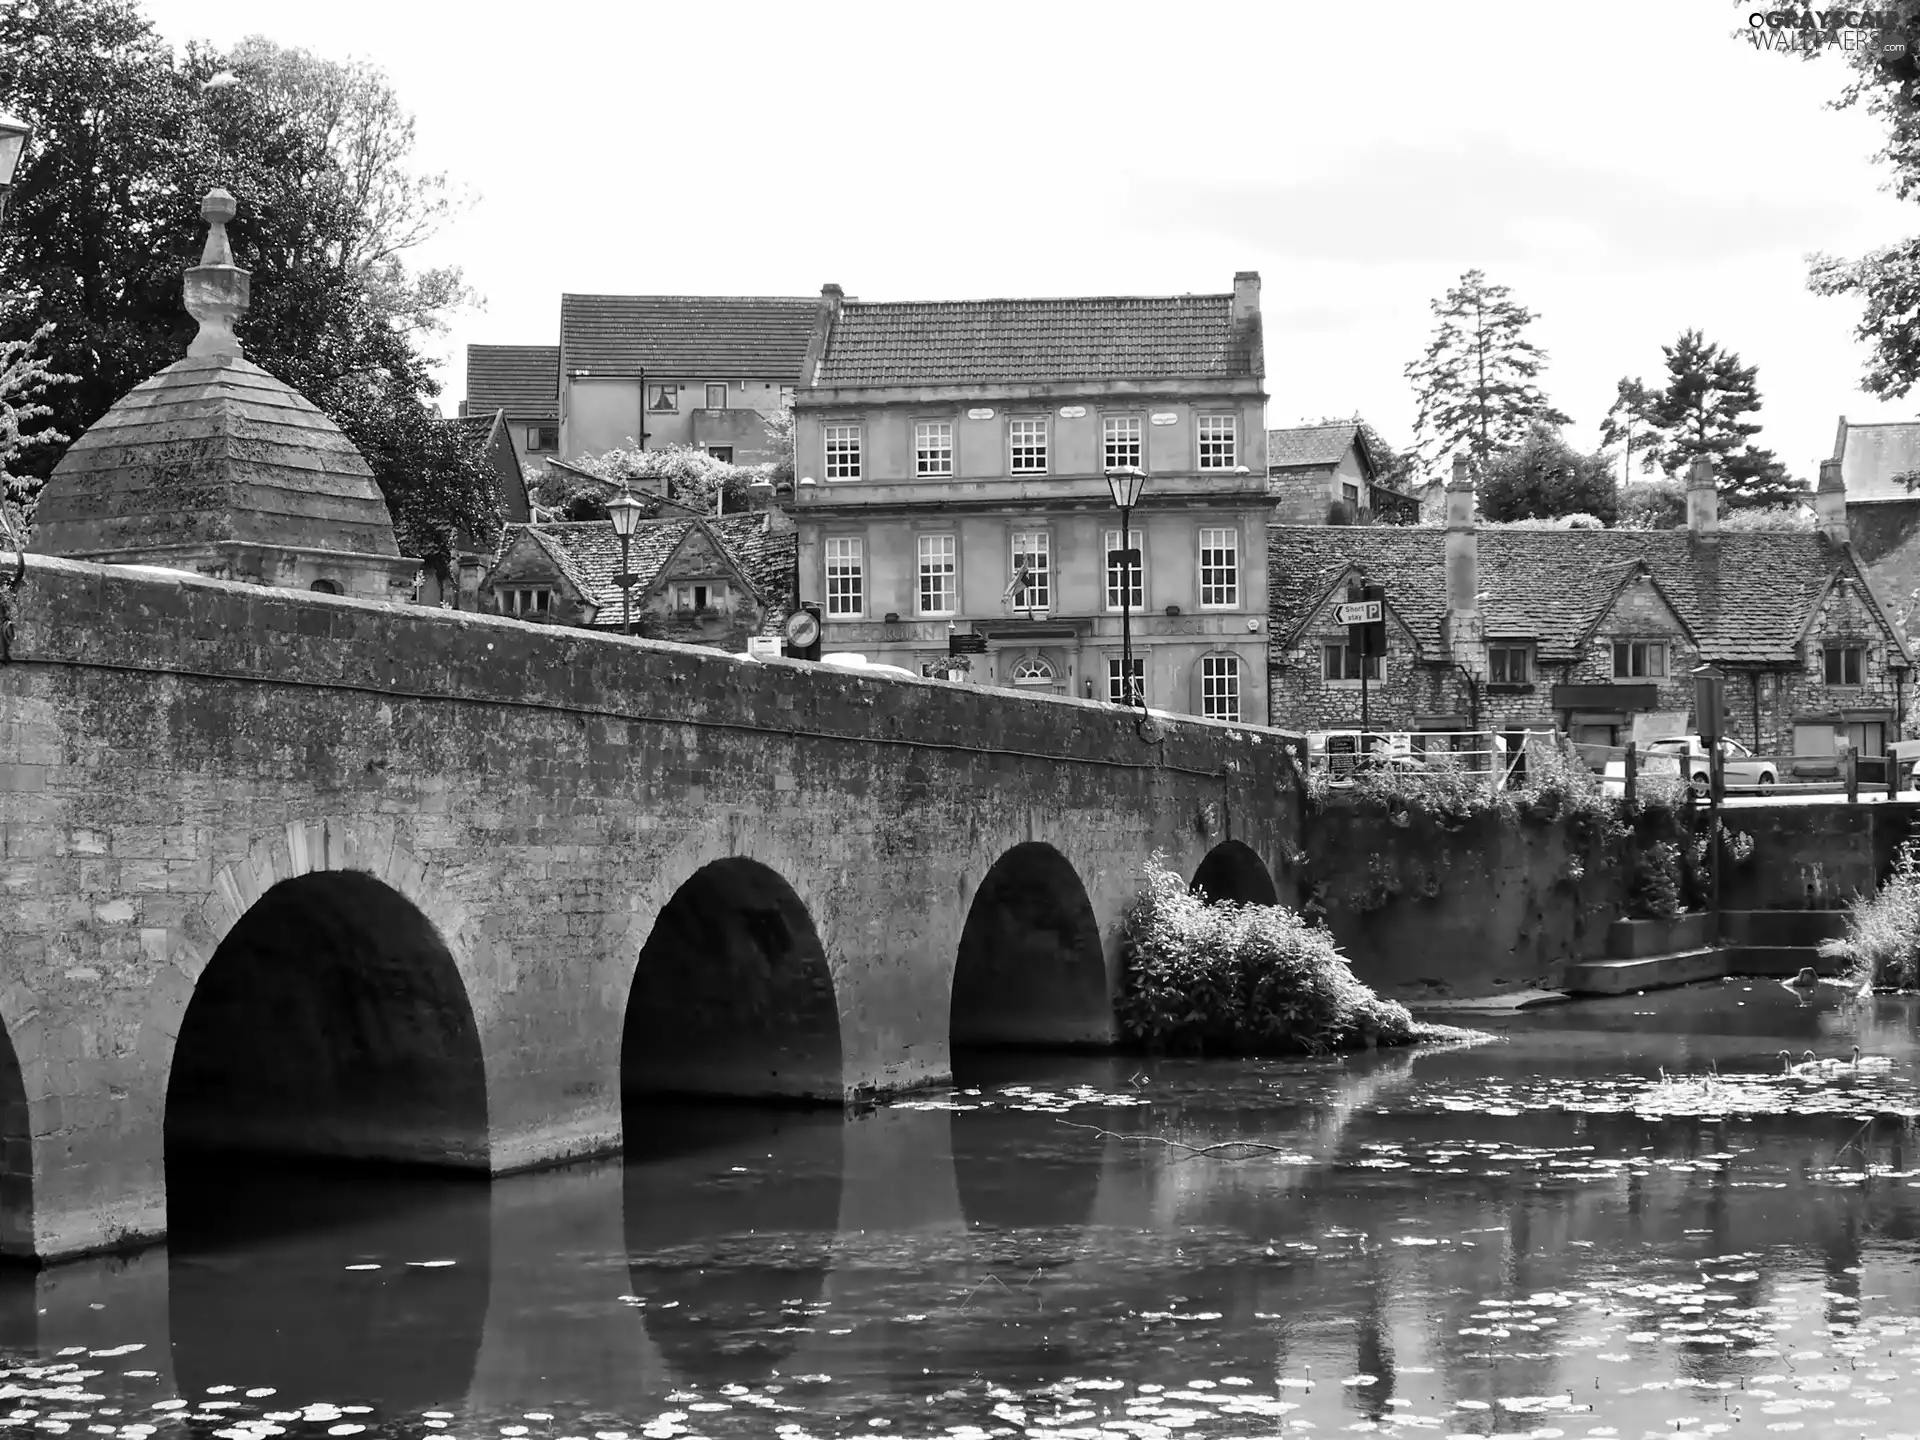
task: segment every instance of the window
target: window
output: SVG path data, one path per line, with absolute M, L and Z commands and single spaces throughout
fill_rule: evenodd
M 1138 416 L 1107 417 L 1103 421 L 1103 452 L 1105 469 L 1143 466 L 1142 421 Z
M 922 615 L 952 615 L 957 607 L 956 538 L 951 535 L 923 535 L 918 538 L 918 589 L 919 611 Z
M 534 425 L 526 428 L 526 447 L 529 452 L 542 452 L 558 450 L 558 425 Z
M 672 591 L 672 607 L 675 612 L 685 614 L 725 608 L 730 589 L 725 583 L 707 582 L 684 582 L 675 584 Z
M 1132 531 L 1128 537 L 1132 549 L 1129 557 L 1121 554 L 1122 531 L 1109 529 L 1105 534 L 1107 608 L 1118 611 L 1127 605 L 1136 610 L 1144 609 L 1143 551 L 1140 532 Z
M 858 480 L 861 475 L 861 427 L 855 423 L 824 426 L 824 467 L 827 480 Z
M 1489 682 L 1493 684 L 1525 684 L 1529 682 L 1529 652 L 1525 646 L 1491 646 L 1489 650 Z
M 712 458 L 723 463 L 732 464 L 734 460 L 734 447 L 730 445 L 708 445 L 704 447 L 707 454 Z
M 676 384 L 649 386 L 647 407 L 650 412 L 672 413 L 678 411 L 680 386 Z
M 1047 467 L 1047 421 L 1043 418 L 1033 419 L 1014 419 L 1009 422 L 1010 454 L 1010 471 L 1014 474 L 1046 473 Z
M 1201 470 L 1233 469 L 1236 464 L 1236 417 L 1229 415 L 1201 416 L 1198 423 L 1198 463 Z
M 915 427 L 915 456 L 916 474 L 922 476 L 950 476 L 953 472 L 953 425 L 949 422 L 918 422 Z
M 1614 678 L 1619 679 L 1664 678 L 1667 674 L 1667 648 L 1665 642 L 1616 641 L 1613 646 L 1614 656 Z
M 1342 499 L 1351 512 L 1357 512 L 1360 508 L 1361 497 L 1359 484 L 1351 482 L 1342 482 Z
M 339 585 L 333 580 L 322 578 L 313 581 L 309 586 L 309 590 L 314 593 L 333 595 L 338 595 L 342 593 Z
M 1201 697 L 1203 717 L 1236 722 L 1240 720 L 1240 663 L 1237 657 L 1229 655 L 1212 655 L 1201 658 Z
M 858 617 L 864 613 L 864 585 L 863 542 L 859 537 L 827 537 L 825 548 L 826 615 L 830 617 Z
M 1879 757 L 1884 755 L 1884 722 L 1849 722 L 1846 727 L 1849 746 L 1858 754 L 1865 757 Z
M 1824 679 L 1828 686 L 1860 686 L 1862 682 L 1864 648 L 1856 646 L 1830 646 L 1824 647 Z
M 545 616 L 549 611 L 552 591 L 547 588 L 521 588 L 502 589 L 499 593 L 503 613 L 522 617 Z
M 1346 643 L 1328 643 L 1323 646 L 1323 680 L 1327 682 L 1358 682 L 1362 677 L 1361 666 L 1364 660 L 1366 677 L 1370 682 L 1381 679 L 1382 656 L 1363 657 Z
M 1231 529 L 1202 529 L 1199 536 L 1200 604 L 1203 608 L 1230 608 L 1238 605 L 1237 532 Z
M 1122 657 L 1115 656 L 1108 659 L 1108 699 L 1111 704 L 1128 704 L 1128 697 L 1122 685 Z M 1132 659 L 1131 665 L 1132 693 L 1137 702 L 1144 703 L 1145 696 L 1144 675 L 1144 656 L 1135 655 Z
M 1029 656 L 1016 663 L 1012 673 L 1013 683 L 1017 686 L 1053 686 L 1056 677 L 1054 667 L 1045 658 Z
M 1016 532 L 1011 536 L 1011 574 L 1013 578 L 1009 588 L 1013 603 L 1021 609 L 1044 610 L 1050 608 L 1050 537 L 1048 531 Z
M 706 396 L 705 408 L 712 409 L 726 409 L 728 405 L 728 385 L 724 382 L 709 383 L 705 386 Z

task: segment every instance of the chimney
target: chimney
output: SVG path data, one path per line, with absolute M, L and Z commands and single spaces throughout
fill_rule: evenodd
M 1699 455 L 1693 461 L 1689 469 L 1686 493 L 1687 526 L 1690 531 L 1703 539 L 1717 539 L 1718 525 L 1718 508 L 1716 484 L 1711 459 Z
M 1236 325 L 1249 321 L 1259 314 L 1260 277 L 1257 271 L 1241 271 L 1235 273 L 1233 288 L 1232 319 Z
M 823 285 L 811 335 L 798 382 L 801 387 L 814 385 L 827 350 L 833 328 L 837 320 L 844 302 L 844 293 L 841 286 L 834 282 Z
M 1475 527 L 1475 494 L 1466 457 L 1460 454 L 1453 461 L 1452 476 L 1445 489 L 1446 517 L 1445 556 L 1447 583 L 1448 616 L 1477 614 L 1478 585 L 1477 538 Z
M 222 189 L 212 189 L 203 200 L 202 214 L 210 226 L 200 266 L 185 271 L 185 308 L 199 323 L 199 329 L 188 350 L 189 356 L 227 355 L 238 357 L 243 353 L 232 325 L 249 309 L 250 272 L 235 266 L 225 225 L 238 211 L 232 194 Z
M 1814 497 L 1817 530 L 1834 545 L 1847 545 L 1851 539 L 1846 508 L 1846 490 L 1842 476 L 1842 462 L 1838 459 L 1827 459 L 1820 462 L 1818 487 Z

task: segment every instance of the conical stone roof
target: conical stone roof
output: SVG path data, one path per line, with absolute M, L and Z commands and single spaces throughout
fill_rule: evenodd
M 187 272 L 186 306 L 202 325 L 188 355 L 131 390 L 67 450 L 42 492 L 35 515 L 34 549 L 71 558 L 171 566 L 235 579 L 385 598 L 410 587 L 419 562 L 400 556 L 388 508 L 368 464 L 338 426 L 302 395 L 245 358 L 231 326 L 248 304 L 248 273 L 233 265 L 224 230 L 234 202 L 216 190 L 202 208 L 212 225 L 203 264 Z

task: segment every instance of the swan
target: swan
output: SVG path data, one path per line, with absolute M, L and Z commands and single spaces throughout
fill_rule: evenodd
M 1834 1075 L 1847 1068 L 1847 1062 L 1817 1058 L 1813 1050 L 1809 1049 L 1804 1052 L 1804 1061 L 1799 1064 L 1792 1064 L 1790 1053 L 1784 1050 L 1778 1052 L 1783 1063 L 1782 1076 L 1789 1078 L 1807 1080 Z
M 1847 1067 L 1854 1070 L 1865 1072 L 1879 1072 L 1891 1069 L 1893 1061 L 1888 1057 L 1877 1055 L 1863 1055 L 1857 1044 L 1852 1051 L 1852 1058 Z

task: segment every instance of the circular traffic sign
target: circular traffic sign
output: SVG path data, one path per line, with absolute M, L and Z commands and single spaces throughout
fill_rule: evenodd
M 812 611 L 802 609 L 795 612 L 788 618 L 785 628 L 786 639 L 795 649 L 807 649 L 818 639 L 820 632 L 820 621 Z

